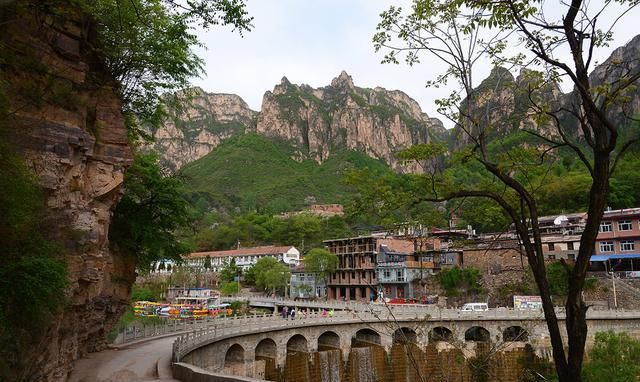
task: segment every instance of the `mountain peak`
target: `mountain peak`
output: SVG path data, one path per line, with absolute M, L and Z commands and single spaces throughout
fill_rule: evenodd
M 340 88 L 346 88 L 350 89 L 354 88 L 352 77 L 345 71 L 343 69 L 339 75 L 339 76 L 333 79 L 331 83 L 331 87 Z

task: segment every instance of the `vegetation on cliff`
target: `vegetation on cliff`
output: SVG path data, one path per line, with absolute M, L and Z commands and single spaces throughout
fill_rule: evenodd
M 180 260 L 180 255 L 188 252 L 189 248 L 177 236 L 179 230 L 190 225 L 191 218 L 189 206 L 181 191 L 182 182 L 178 176 L 163 176 L 157 156 L 153 153 L 136 154 L 134 162 L 127 172 L 125 178 L 125 192 L 114 213 L 113 221 L 110 227 L 110 237 L 113 249 L 125 255 L 135 257 L 137 265 L 140 269 L 148 269 L 152 262 L 163 259 L 173 259 Z
M 2 143 L 0 149 L 0 252 L 2 256 L 2 265 L 0 269 L 0 347 L 0 380 L 22 380 L 34 354 L 31 353 L 33 342 L 43 334 L 52 317 L 58 313 L 65 299 L 66 271 L 62 246 L 52 238 L 54 233 L 47 220 L 44 199 L 36 181 L 36 177 L 28 170 L 21 158 Z
M 347 170 L 354 168 L 368 168 L 375 174 L 382 174 L 392 172 L 382 161 L 373 159 L 361 152 L 353 151 L 341 151 L 330 157 L 321 165 L 309 159 L 299 162 L 293 159 L 295 151 L 288 143 L 268 139 L 255 133 L 235 137 L 226 141 L 206 156 L 185 166 L 181 172 L 186 179 L 185 187 L 196 207 L 204 211 L 214 208 L 223 211 L 234 213 L 237 207 L 238 212 L 250 212 L 277 213 L 302 209 L 305 205 L 304 199 L 308 196 L 312 196 L 320 203 L 340 203 L 349 199 L 352 189 L 340 180 Z

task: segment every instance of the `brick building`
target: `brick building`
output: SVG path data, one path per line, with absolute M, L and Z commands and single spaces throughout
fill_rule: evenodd
M 618 271 L 628 271 L 640 270 L 640 208 L 634 208 L 630 209 L 614 210 L 605 211 L 600 226 L 596 244 L 595 253 L 590 260 L 596 269 L 602 269 Z

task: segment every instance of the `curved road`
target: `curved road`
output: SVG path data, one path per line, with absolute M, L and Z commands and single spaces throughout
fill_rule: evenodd
M 154 381 L 160 380 L 165 381 L 178 381 L 173 379 L 170 367 L 172 344 L 177 335 L 127 345 L 126 347 L 114 348 L 95 353 L 90 353 L 84 358 L 77 360 L 68 382 L 121 382 Z

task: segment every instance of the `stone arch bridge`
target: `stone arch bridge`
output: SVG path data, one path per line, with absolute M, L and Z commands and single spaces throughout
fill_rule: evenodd
M 341 350 L 342 359 L 346 359 L 352 348 L 371 346 L 383 347 L 387 353 L 394 344 L 413 344 L 422 347 L 433 344 L 440 349 L 453 348 L 461 349 L 466 358 L 472 358 L 481 343 L 501 344 L 502 350 L 506 350 L 530 345 L 538 356 L 550 359 L 551 350 L 549 336 L 542 311 L 527 312 L 504 309 L 494 309 L 484 312 L 463 312 L 452 309 L 388 309 L 378 306 L 378 310 L 336 312 L 335 317 L 328 317 L 315 312 L 306 312 L 297 315 L 296 320 L 288 320 L 275 316 L 257 316 L 240 319 L 221 320 L 198 331 L 184 335 L 175 341 L 173 351 L 174 362 L 188 363 L 212 372 L 264 378 L 256 369 L 255 363 L 266 362 L 279 369 L 283 368 L 289 354 L 300 352 L 314 352 L 326 350 Z M 588 313 L 589 333 L 608 330 L 624 331 L 640 339 L 640 312 L 602 311 L 593 310 Z M 561 322 L 564 316 L 563 312 L 557 312 Z M 586 346 L 592 346 L 592 335 Z

